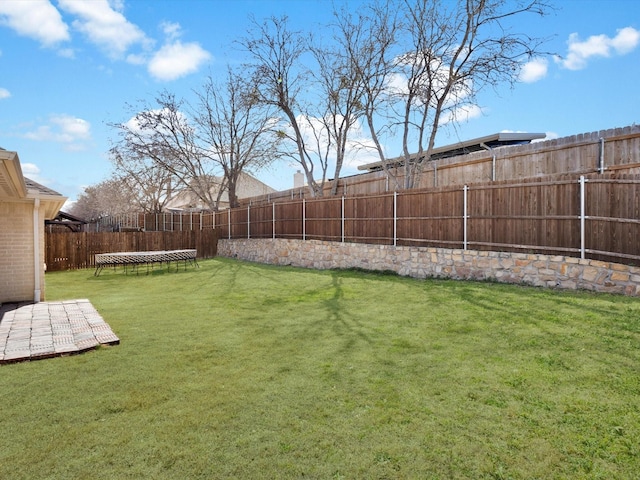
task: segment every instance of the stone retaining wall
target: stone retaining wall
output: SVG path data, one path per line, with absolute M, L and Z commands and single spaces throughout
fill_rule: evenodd
M 560 256 L 420 247 L 377 245 L 332 242 L 312 240 L 270 239 L 220 239 L 218 243 L 218 255 L 263 263 L 320 269 L 341 268 L 360 268 L 370 270 L 391 270 L 403 276 L 419 278 L 439 278 L 483 280 L 574 290 L 579 289 L 636 296 L 640 296 L 640 268 L 614 263 Z

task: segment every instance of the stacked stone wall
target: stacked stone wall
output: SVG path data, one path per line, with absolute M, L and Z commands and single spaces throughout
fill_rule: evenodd
M 640 296 L 640 268 L 621 264 L 562 256 L 419 247 L 378 245 L 332 242 L 313 240 L 269 239 L 220 239 L 218 245 L 218 255 L 262 263 L 321 269 L 337 269 L 360 268 L 368 270 L 392 271 L 404 276 L 419 278 L 443 278 L 465 280 L 490 280 L 500 282 L 573 290 L 582 290 Z

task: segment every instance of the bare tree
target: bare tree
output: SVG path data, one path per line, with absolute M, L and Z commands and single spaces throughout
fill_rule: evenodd
M 119 139 L 112 152 L 132 158 L 146 158 L 155 166 L 170 173 L 177 178 L 182 188 L 189 190 L 195 195 L 211 210 L 217 210 L 218 193 L 224 186 L 218 185 L 219 189 L 214 188 L 219 169 L 217 162 L 213 162 L 207 148 L 200 145 L 194 122 L 189 120 L 186 111 L 189 107 L 165 90 L 157 96 L 153 106 L 143 103 L 135 110 L 132 118 L 126 123 L 111 124 L 118 131 Z
M 121 147 L 116 146 L 111 149 L 111 160 L 114 167 L 114 176 L 117 181 L 127 186 L 131 192 L 135 192 L 136 202 L 140 210 L 146 213 L 159 213 L 163 211 L 167 203 L 179 189 L 177 178 L 171 171 L 158 164 L 148 157 L 140 156 L 135 152 L 121 151 Z
M 210 76 L 201 89 L 195 92 L 197 99 L 195 106 L 176 99 L 174 95 L 165 91 L 156 98 L 154 107 L 144 104 L 128 123 L 111 125 L 118 131 L 119 141 L 111 151 L 114 156 L 128 159 L 129 165 L 133 161 L 149 163 L 155 168 L 147 173 L 165 173 L 165 179 L 177 180 L 181 189 L 190 191 L 211 210 L 217 210 L 223 193 L 228 191 L 231 208 L 239 205 L 236 190 L 239 177 L 243 172 L 263 167 L 276 157 L 278 137 L 272 130 L 273 119 L 268 110 L 256 100 L 255 95 L 242 76 L 228 70 L 226 79 L 218 85 Z M 135 174 L 143 171 L 130 169 L 126 174 Z M 175 191 L 176 185 L 166 184 Z
M 211 157 L 222 169 L 231 208 L 238 206 L 237 187 L 241 174 L 266 166 L 278 157 L 278 146 L 280 139 L 273 128 L 275 123 L 271 108 L 260 103 L 254 92 L 253 86 L 246 82 L 245 77 L 228 69 L 226 81 L 217 85 L 210 76 L 200 92 L 196 92 L 199 100 L 194 113 L 194 121 L 198 128 L 199 142 L 209 148 Z
M 326 177 L 326 165 L 327 151 L 321 140 L 322 136 L 320 131 L 314 130 L 303 105 L 303 88 L 309 87 L 307 70 L 302 65 L 301 59 L 308 51 L 308 43 L 301 33 L 289 30 L 287 16 L 277 18 L 273 17 L 261 24 L 254 20 L 246 38 L 239 40 L 239 44 L 252 57 L 246 68 L 251 72 L 255 95 L 261 103 L 275 107 L 286 117 L 286 127 L 279 130 L 281 138 L 291 140 L 295 146 L 294 151 L 287 154 L 302 167 L 312 196 L 321 196 L 323 192 L 323 184 Z M 322 173 L 320 182 L 316 181 L 315 164 L 312 157 L 313 148 L 309 148 L 305 141 L 305 133 L 309 129 L 316 138 L 316 152 L 319 158 L 326 160 L 320 162 Z
M 512 84 L 516 81 L 523 61 L 539 54 L 543 40 L 512 30 L 510 22 L 525 14 L 545 14 L 550 7 L 542 0 L 459 0 L 455 2 L 440 0 L 402 0 L 396 8 L 404 13 L 402 39 L 407 48 L 396 58 L 396 73 L 403 84 L 390 99 L 398 115 L 402 136 L 402 153 L 405 170 L 405 188 L 412 188 L 425 163 L 430 160 L 438 130 L 445 118 L 455 122 L 456 111 L 466 105 L 474 104 L 478 91 L 505 83 Z
M 474 105 L 481 90 L 505 83 L 512 84 L 516 81 L 523 61 L 539 54 L 544 40 L 510 30 L 512 21 L 525 14 L 544 14 L 551 8 L 542 0 L 382 0 L 372 3 L 355 15 L 344 12 L 336 17 L 340 44 L 351 60 L 363 89 L 362 101 L 366 123 L 386 175 L 395 181 L 397 187 L 412 188 L 425 163 L 429 161 L 439 129 L 444 123 L 457 121 L 456 115 L 466 106 Z M 404 170 L 396 174 L 397 159 L 389 159 L 383 147 L 385 136 L 400 134 Z M 405 180 L 400 183 L 401 174 Z
M 387 164 L 383 138 L 390 133 L 389 124 L 384 121 L 388 90 L 394 71 L 394 53 L 399 25 L 397 18 L 398 12 L 395 3 L 386 0 L 374 2 L 353 14 L 345 9 L 334 12 L 337 48 L 342 52 L 347 63 L 351 81 L 359 97 L 358 114 L 364 117 L 377 154 L 388 177 L 395 179 L 397 187 L 397 179 Z
M 99 183 L 95 185 L 85 188 L 84 192 L 80 194 L 70 209 L 71 214 L 91 222 L 95 222 L 104 217 L 113 216 L 119 214 L 138 212 L 135 194 L 126 184 L 114 178 Z
M 355 145 L 350 143 L 352 129 L 356 125 L 363 113 L 363 84 L 356 65 L 352 62 L 349 54 L 345 53 L 339 41 L 328 48 L 323 48 L 311 45 L 310 49 L 314 56 L 318 67 L 314 74 L 318 91 L 317 108 L 317 117 L 322 127 L 320 131 L 325 134 L 324 139 L 323 175 L 327 170 L 330 156 L 336 159 L 333 174 L 334 181 L 331 190 L 331 195 L 337 195 L 338 181 L 349 147 Z M 323 177 L 323 184 L 326 177 L 326 173 Z

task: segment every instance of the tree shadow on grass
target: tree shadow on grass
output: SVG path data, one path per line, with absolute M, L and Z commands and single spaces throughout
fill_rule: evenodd
M 371 345 L 375 342 L 367 330 L 367 326 L 359 319 L 345 308 L 343 281 L 338 271 L 331 271 L 331 287 L 332 293 L 331 297 L 322 301 L 321 305 L 326 313 L 323 323 L 314 325 L 315 328 L 320 331 L 330 329 L 334 335 L 344 340 L 344 344 L 342 350 L 348 350 L 354 346 L 359 340 Z

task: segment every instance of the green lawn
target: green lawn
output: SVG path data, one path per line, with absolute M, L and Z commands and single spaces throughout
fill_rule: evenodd
M 106 269 L 99 278 L 90 270 L 46 274 L 48 300 L 89 298 L 122 341 L 120 345 L 79 355 L 0 367 L 0 478 L 5 479 L 225 479 L 288 479 L 565 478 L 637 479 L 640 474 L 640 299 L 582 293 L 570 293 L 495 284 L 414 279 L 350 271 L 318 271 L 258 265 L 220 258 L 200 262 L 200 268 L 168 272 L 161 270 L 138 276 Z

